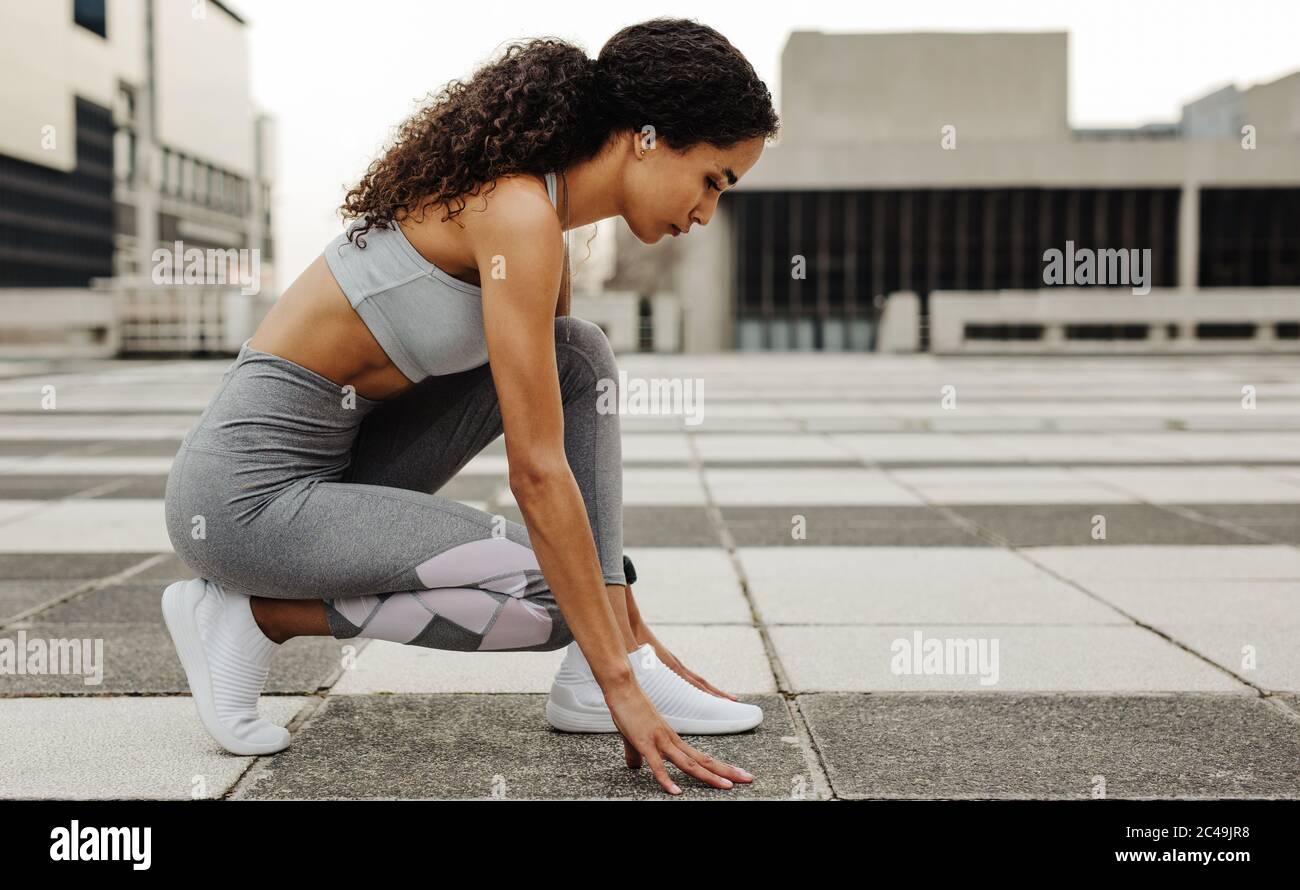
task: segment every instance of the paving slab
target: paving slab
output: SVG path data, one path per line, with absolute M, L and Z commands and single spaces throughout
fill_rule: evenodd
M 1250 432 L 1179 431 L 1147 434 L 1133 433 L 1117 437 L 1123 442 L 1136 448 L 1144 448 L 1156 453 L 1171 455 L 1184 460 L 1224 460 L 1236 463 L 1281 460 L 1293 463 L 1300 454 L 1300 434 L 1280 432 Z
M 1110 545 L 1102 552 L 1094 548 L 1060 547 L 1036 547 L 1023 550 L 1029 557 L 1053 571 L 1086 587 L 1104 580 L 1132 579 L 1139 580 L 1300 580 L 1300 549 L 1274 545 L 1201 547 L 1183 546 L 1153 547 Z
M 903 468 L 889 471 L 898 483 L 918 492 L 926 501 L 939 504 L 1037 504 L 1084 503 L 1131 503 L 1139 500 L 1136 496 L 1083 476 L 1075 468 L 1041 467 L 977 468 Z
M 1293 504 L 1201 504 L 1192 508 L 1194 513 L 1212 520 L 1228 523 L 1264 537 L 1264 542 L 1300 545 L 1300 508 Z
M 687 435 L 683 433 L 624 433 L 621 438 L 622 457 L 625 465 L 640 465 L 660 463 L 679 465 L 689 464 L 693 456 Z
M 182 443 L 182 436 L 164 438 L 73 442 L 66 443 L 61 447 L 72 448 L 83 448 L 87 451 L 93 451 L 94 455 L 112 456 L 166 457 L 174 458 Z
M 828 437 L 804 436 L 791 436 L 787 434 L 722 435 L 704 433 L 692 435 L 692 440 L 705 463 L 722 464 L 737 462 L 754 462 L 779 465 L 795 462 L 839 463 L 853 466 L 860 462 L 857 454 Z
M 989 448 L 1008 452 L 1013 458 L 1033 463 L 1082 463 L 1091 464 L 1165 462 L 1179 458 L 1160 449 L 1154 441 L 1136 441 L 1120 435 L 1104 433 L 1084 436 L 1045 432 L 1027 432 L 1009 433 L 982 433 L 971 436 L 976 442 Z
M 145 441 L 166 442 L 166 447 L 160 444 L 154 456 L 174 455 L 185 433 L 192 427 L 197 415 L 173 415 L 162 421 L 136 414 L 127 416 L 128 425 L 122 425 L 122 418 L 109 419 L 70 415 L 66 417 L 25 417 L 5 414 L 5 424 L 0 427 L 0 441 L 20 443 L 68 441 L 68 445 L 44 450 L 37 453 L 47 453 L 67 447 L 84 447 L 86 442 L 93 442 L 106 449 L 117 443 L 122 444 Z M 31 449 L 25 446 L 17 454 L 31 454 Z M 130 424 L 136 417 L 138 422 Z
M 623 476 L 623 499 L 625 506 L 659 505 L 664 506 L 703 506 L 707 503 L 699 472 L 693 469 L 641 467 L 625 470 Z M 497 493 L 498 503 L 510 506 L 518 506 L 513 494 L 507 487 Z
M 622 739 L 616 734 L 558 732 L 544 718 L 545 695 L 441 695 L 332 695 L 296 735 L 291 748 L 259 762 L 232 799 L 670 799 L 645 765 L 634 772 L 625 765 Z M 685 740 L 701 751 L 750 771 L 755 782 L 717 790 L 668 766 L 687 800 L 791 799 L 791 788 L 813 788 L 813 782 L 782 697 L 770 695 L 744 698 L 764 709 L 764 722 L 749 732 L 725 736 L 684 736 Z
M 1300 691 L 1300 650 L 1295 643 L 1300 637 L 1300 620 L 1293 619 L 1264 623 L 1250 623 L 1231 621 L 1214 624 L 1175 621 L 1152 624 L 1155 628 L 1183 645 L 1268 692 Z
M 1094 799 L 1100 791 L 1109 799 L 1300 798 L 1300 734 L 1294 724 L 1255 697 L 1229 695 L 1183 695 L 1161 696 L 1099 695 L 820 694 L 798 696 L 798 708 L 806 719 L 835 795 L 847 799 Z
M 1118 545 L 1191 545 L 1254 544 L 1260 542 L 1246 534 L 1194 519 L 1155 505 L 1086 502 L 1077 504 L 1034 504 L 1002 505 L 956 504 L 949 509 L 1015 547 L 1070 546 L 1085 548 L 1103 548 Z M 1104 532 L 1105 538 L 1093 537 L 1099 530 Z
M 737 552 L 747 577 L 750 594 L 764 624 L 897 624 L 920 623 L 1026 625 L 1065 624 L 1126 624 L 1130 621 L 1111 608 L 1045 572 L 1010 551 L 991 548 L 833 548 L 812 546 L 804 548 L 741 548 Z
M 1300 609 L 1300 377 L 1294 357 L 948 357 L 793 353 L 619 356 L 629 376 L 699 378 L 708 385 L 703 424 L 688 425 L 683 415 L 623 415 L 624 547 L 638 565 L 637 602 L 660 638 L 707 679 L 764 705 L 769 720 L 754 734 L 696 739 L 727 747 L 765 783 L 721 799 L 804 798 L 828 791 L 809 764 L 826 763 L 842 796 L 1063 796 L 1091 794 L 1091 776 L 1105 771 L 1114 796 L 1139 796 L 1167 786 L 1174 795 L 1295 796 L 1295 727 L 1300 725 Z M 19 380 L 0 367 L 0 636 L 103 640 L 108 672 L 98 688 L 73 675 L 0 674 L 0 726 L 22 717 L 55 759 L 12 754 L 21 743 L 0 732 L 0 752 L 38 765 L 1 785 L 43 796 L 85 796 L 85 784 L 112 794 L 189 797 L 197 774 L 205 796 L 606 796 L 666 799 L 649 777 L 626 772 L 616 737 L 554 733 L 541 712 L 562 653 L 459 653 L 360 639 L 293 639 L 277 654 L 263 710 L 326 706 L 281 756 L 255 761 L 222 753 L 201 729 L 157 606 L 163 587 L 195 573 L 172 553 L 162 520 L 166 473 L 182 442 L 234 355 L 191 360 L 40 362 Z M 895 640 L 912 643 L 929 639 L 997 643 L 997 683 L 984 685 L 959 663 L 936 675 L 894 673 Z M 523 522 L 509 489 L 504 437 L 498 436 L 438 493 Z M 874 716 L 858 705 L 887 699 L 928 705 Z M 46 382 L 59 386 L 59 411 L 43 411 L 34 398 Z M 1241 410 L 1241 381 L 1259 386 L 1261 410 Z M 945 384 L 957 386 L 957 408 L 946 411 L 939 398 Z M 1106 517 L 1106 538 L 1092 538 L 1095 516 Z
M 705 506 L 628 505 L 623 506 L 623 535 L 625 547 L 715 548 L 719 546 L 719 534 L 713 523 Z M 489 509 L 523 525 L 523 515 L 514 502 L 508 505 L 493 502 Z
M 1146 580 L 1126 579 L 1093 583 L 1097 596 L 1264 689 L 1300 691 L 1300 626 L 1300 585 L 1292 581 L 1246 580 Z
M 993 462 L 1010 460 L 1016 456 L 1013 452 L 992 442 L 971 435 L 951 433 L 840 433 L 827 436 L 829 440 L 849 450 L 868 462 L 926 461 L 944 463 L 952 461 Z
M 92 475 L 61 476 L 42 474 L 0 475 L 0 497 L 9 501 L 28 500 L 51 501 L 75 496 L 104 498 L 113 497 L 154 498 L 161 499 L 165 488 L 165 477 L 135 477 Z
M 158 552 L 123 551 L 115 552 L 47 552 L 39 551 L 5 552 L 0 544 L 0 577 L 14 581 L 33 580 L 89 580 L 102 578 L 142 566 L 142 573 L 133 577 L 167 577 L 172 579 L 190 576 L 182 562 L 174 556 L 169 542 L 166 549 L 167 565 L 144 566 L 160 556 Z M 0 537 L 8 533 L 8 529 L 0 524 Z
M 992 546 L 992 539 L 980 537 L 975 530 L 952 520 L 939 510 L 929 506 L 857 506 L 849 505 L 771 506 L 732 506 L 720 507 L 723 522 L 738 547 L 803 547 L 813 544 L 817 546 L 878 547 L 915 546 L 919 547 Z
M 7 730 L 0 733 L 0 763 L 17 767 L 0 769 L 0 798 L 81 799 L 172 799 L 217 798 L 228 792 L 256 758 L 231 755 L 215 743 L 203 729 L 192 700 L 187 696 L 149 697 L 130 696 L 94 698 L 0 698 L 0 723 Z M 297 696 L 265 696 L 259 704 L 260 713 L 275 724 L 286 725 L 311 699 Z
M 0 477 L 17 473 L 29 474 L 70 475 L 96 476 L 113 475 L 165 475 L 169 473 L 173 456 L 107 456 L 49 455 L 33 457 L 0 457 Z
M 31 654 L 13 666 L 14 673 L 0 673 L 0 696 L 58 695 L 63 696 L 142 695 L 189 693 L 189 687 L 173 643 L 161 620 L 154 622 L 75 622 L 28 620 L 0 629 L 0 640 L 7 640 L 17 659 L 17 650 L 54 654 L 38 663 Z M 331 637 L 302 637 L 286 641 L 272 664 L 265 687 L 266 694 L 313 693 L 328 683 L 342 666 L 345 642 Z M 360 652 L 367 641 L 351 641 Z
M 139 570 L 131 572 L 130 581 L 141 582 L 147 580 L 155 581 L 160 580 L 166 582 L 163 586 L 177 580 L 188 579 L 194 577 L 194 571 L 169 548 L 167 552 L 154 554 L 140 554 Z M 72 557 L 61 553 L 58 558 L 63 561 Z
M 102 500 L 141 500 L 152 499 L 162 503 L 165 495 L 167 476 L 116 476 L 109 480 L 103 480 L 95 487 L 88 487 L 77 493 L 78 497 L 92 497 Z
M 1244 501 L 1265 503 L 1274 502 L 1294 503 L 1300 500 L 1300 482 L 1281 481 L 1253 468 L 1237 466 L 1165 467 L 1080 467 L 1074 471 L 1109 487 L 1127 492 L 1144 502 L 1171 504 L 1236 503 Z
M 803 506 L 826 505 L 921 505 L 920 499 L 881 471 L 868 469 L 823 469 L 819 468 L 743 469 L 710 466 L 705 469 L 705 474 L 714 502 L 723 506 L 746 505 L 792 505 Z
M 1230 692 L 1254 694 L 1252 689 L 1200 658 L 1139 626 L 1093 625 L 1035 627 L 968 624 L 836 625 L 772 625 L 767 630 L 794 692 L 847 691 L 956 691 L 989 694 L 1011 691 L 1084 692 Z M 954 651 L 928 664 L 923 657 L 931 645 Z M 960 662 L 955 655 L 958 650 L 974 653 Z M 914 656 L 919 647 L 923 658 Z
M 633 562 L 638 579 L 632 586 L 633 595 L 643 619 L 654 628 L 663 623 L 688 624 L 749 624 L 752 619 L 750 608 L 741 589 L 739 579 L 732 561 L 725 551 L 715 548 L 663 547 L 625 547 L 625 552 Z
M 37 607 L 59 599 L 78 587 L 83 582 L 56 580 L 31 580 L 17 581 L 0 581 L 0 626 L 14 620 L 17 616 Z
M 37 552 L 58 553 L 69 552 L 86 553 L 91 552 L 114 553 L 125 551 L 171 552 L 172 547 L 166 531 L 163 500 L 106 500 L 77 498 L 49 502 L 40 509 L 16 521 L 5 522 L 0 540 L 0 551 L 11 553 Z
M 1091 589 L 1098 597 L 1146 623 L 1163 624 L 1198 624 L 1213 626 L 1230 623 L 1260 627 L 1300 624 L 1300 585 L 1291 580 L 1182 578 L 1178 579 L 1118 578 L 1091 581 Z

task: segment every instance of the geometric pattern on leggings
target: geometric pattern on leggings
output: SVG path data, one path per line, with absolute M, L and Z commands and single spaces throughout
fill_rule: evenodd
M 528 596 L 529 571 L 541 575 L 533 550 L 503 537 L 490 537 L 453 546 L 416 566 L 417 577 L 427 589 L 339 598 L 325 603 L 357 630 L 349 635 L 461 651 L 501 651 L 544 648 L 563 619 L 549 589 Z

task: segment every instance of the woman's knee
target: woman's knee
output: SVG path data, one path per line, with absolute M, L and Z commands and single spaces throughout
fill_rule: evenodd
M 557 350 L 561 357 L 573 357 L 580 356 L 583 363 L 589 367 L 597 379 L 610 378 L 616 380 L 618 373 L 618 364 L 612 345 L 603 329 L 595 323 L 588 320 L 571 316 L 561 316 L 556 319 L 555 335 Z

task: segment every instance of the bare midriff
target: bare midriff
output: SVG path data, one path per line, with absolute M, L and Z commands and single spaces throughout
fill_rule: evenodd
M 356 393 L 368 399 L 381 400 L 391 398 L 414 385 L 391 361 L 341 289 L 322 252 L 280 296 L 257 329 L 249 344 L 253 349 L 283 357 L 343 386 L 351 385 Z M 458 269 L 457 250 L 431 243 L 430 225 L 419 228 L 403 222 L 402 231 L 423 257 L 468 283 L 478 284 L 477 269 Z M 425 220 L 437 218 L 430 212 Z
M 333 276 L 322 252 L 282 294 L 259 325 L 248 345 L 252 348 L 287 359 L 338 384 L 340 389 L 350 384 L 357 394 L 367 399 L 382 400 L 396 396 L 414 384 L 395 367 L 351 304 Z

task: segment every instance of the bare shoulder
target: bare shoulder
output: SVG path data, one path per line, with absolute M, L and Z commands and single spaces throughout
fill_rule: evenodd
M 490 239 L 509 235 L 529 237 L 562 234 L 561 224 L 541 179 L 531 174 L 510 174 L 498 178 L 491 188 L 484 186 L 479 195 L 467 198 L 464 211 L 458 215 L 473 239 L 477 233 Z
M 514 256 L 528 265 L 560 268 L 562 261 L 563 230 L 542 178 L 528 174 L 511 174 L 481 186 L 476 194 L 463 195 L 463 207 L 458 200 L 451 203 L 458 208 L 454 217 L 446 218 L 447 206 L 430 200 L 413 218 L 397 213 L 394 217 L 412 244 L 425 259 L 449 273 L 475 285 L 482 285 L 484 264 L 499 256 Z
M 536 313 L 538 318 L 552 318 L 563 271 L 564 242 L 562 225 L 546 191 L 544 182 L 533 176 L 519 175 L 500 178 L 486 200 L 487 209 L 470 214 L 475 220 L 467 225 L 467 239 L 482 281 L 485 322 L 489 329 L 516 323 L 515 312 Z M 537 336 L 531 326 L 529 336 Z

